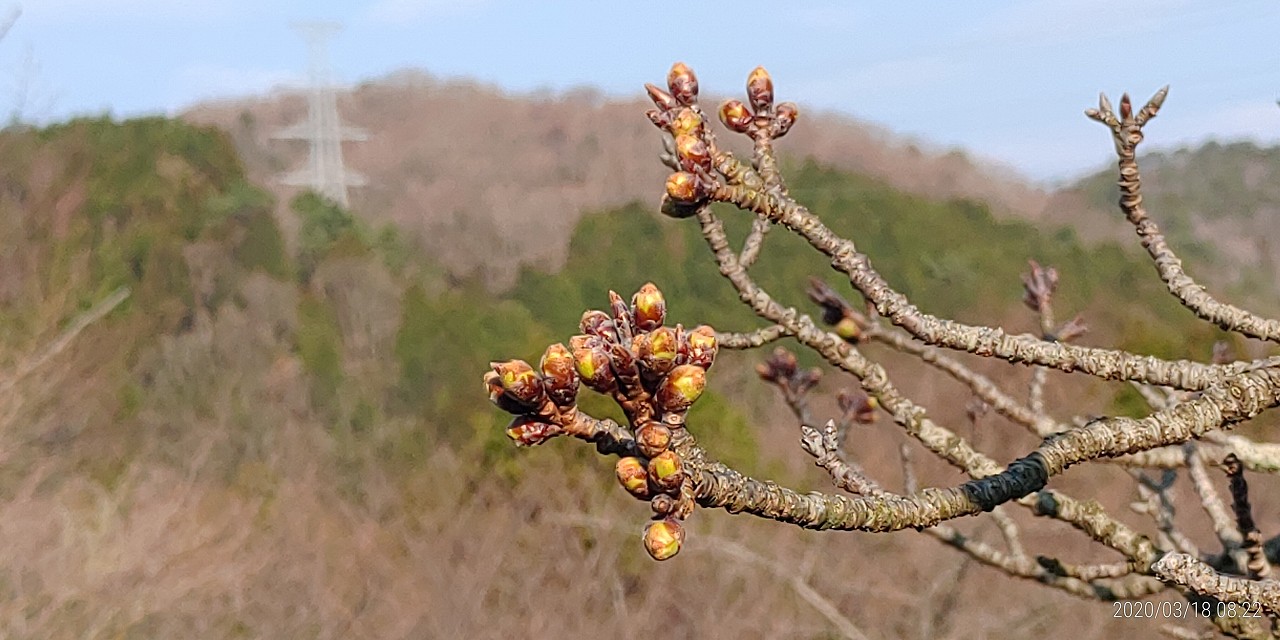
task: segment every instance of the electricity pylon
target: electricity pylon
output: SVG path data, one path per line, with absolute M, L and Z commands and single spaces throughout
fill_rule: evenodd
M 368 136 L 364 131 L 342 125 L 337 111 L 336 100 L 337 87 L 332 81 L 327 55 L 327 41 L 340 30 L 341 26 L 335 23 L 308 22 L 294 25 L 307 42 L 309 53 L 308 115 L 306 120 L 277 132 L 272 138 L 281 139 L 306 140 L 310 144 L 309 160 L 305 168 L 284 175 L 279 179 L 283 184 L 308 187 L 344 207 L 349 206 L 347 187 L 362 186 L 367 183 L 364 177 L 345 168 L 343 161 L 342 142 L 367 140 Z

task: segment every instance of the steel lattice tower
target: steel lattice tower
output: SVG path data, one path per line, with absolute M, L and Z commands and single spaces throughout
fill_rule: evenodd
M 273 137 L 279 139 L 306 140 L 310 146 L 309 160 L 305 168 L 283 175 L 280 179 L 283 184 L 308 187 L 344 207 L 350 206 L 346 187 L 366 185 L 366 178 L 345 168 L 343 161 L 342 141 L 364 141 L 369 137 L 361 130 L 343 126 L 337 113 L 336 97 L 338 88 L 332 81 L 327 54 L 327 43 L 342 27 L 336 23 L 309 22 L 294 25 L 307 42 L 309 54 L 308 116 L 306 120 L 277 132 Z

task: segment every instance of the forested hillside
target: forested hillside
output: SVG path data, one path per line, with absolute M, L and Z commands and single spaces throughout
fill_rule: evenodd
M 1128 628 L 1054 592 L 1041 589 L 999 611 L 961 604 L 1009 584 L 922 538 L 816 535 L 702 517 L 703 539 L 746 547 L 756 563 L 726 563 L 712 542 L 673 567 L 652 565 L 613 517 L 633 505 L 603 478 L 595 458 L 512 448 L 478 381 L 490 358 L 537 355 L 541 346 L 572 335 L 583 308 L 602 306 L 609 288 L 626 294 L 650 280 L 666 291 L 675 321 L 734 330 L 756 326 L 711 263 L 694 226 L 658 216 L 653 197 L 583 216 L 564 230 L 565 264 L 522 264 L 521 252 L 494 245 L 477 258 L 514 274 L 506 293 L 493 293 L 482 274 L 461 275 L 422 250 L 383 214 L 354 215 L 306 193 L 283 205 L 247 177 L 230 136 L 165 118 L 121 122 L 99 119 L 0 134 L 0 285 L 0 529 L 0 621 L 18 637 L 219 637 L 484 637 L 525 632 L 627 636 L 674 602 L 707 608 L 707 614 L 673 620 L 678 637 L 720 633 L 828 637 L 828 625 L 769 568 L 783 550 L 821 560 L 806 578 L 843 597 L 838 609 L 881 636 L 931 637 L 929 630 L 875 610 L 914 605 L 901 585 L 948 565 L 954 611 L 989 611 L 963 623 L 978 635 L 1072 628 L 1074 637 L 1104 637 Z M 932 312 L 1031 331 L 1018 280 L 1030 257 L 1061 270 L 1061 313 L 1083 312 L 1095 330 L 1085 340 L 1170 356 L 1207 353 L 1215 337 L 1165 294 L 1148 265 L 1111 245 L 1082 246 L 1072 231 L 995 218 L 984 203 L 909 196 L 876 179 L 807 163 L 791 167 L 791 191 L 856 240 L 890 279 Z M 768 469 L 802 487 L 825 483 L 794 445 L 796 429 L 784 411 L 765 409 L 772 392 L 745 373 L 761 355 L 731 354 L 689 422 L 717 454 L 745 469 Z M 812 273 L 839 282 L 793 238 L 779 231 L 753 273 L 810 313 L 801 289 Z M 964 430 L 966 395 L 951 383 L 905 375 L 904 387 Z M 1085 386 L 1088 407 L 1050 394 L 1063 415 L 1138 410 L 1138 398 L 1124 387 Z M 123 286 L 130 297 L 64 348 L 48 349 L 79 314 Z M 875 425 L 859 437 L 868 467 L 892 470 L 899 434 Z M 585 572 L 607 577 L 608 594 L 577 578 Z M 1027 443 L 986 441 L 998 458 Z M 948 609 L 929 615 L 931 625 L 960 624 Z M 921 473 L 949 482 L 948 470 L 924 466 Z M 827 398 L 843 383 L 833 374 L 821 387 Z M 736 218 L 731 229 L 740 238 L 749 221 Z

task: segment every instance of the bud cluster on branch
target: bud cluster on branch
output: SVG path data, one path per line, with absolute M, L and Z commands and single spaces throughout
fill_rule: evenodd
M 548 346 L 537 370 L 521 359 L 494 363 L 484 379 L 492 403 L 515 416 L 506 433 L 518 446 L 533 446 L 563 434 L 593 439 L 592 420 L 579 412 L 576 401 L 580 385 L 614 399 L 629 420 L 625 434 L 631 449 L 614 465 L 618 481 L 633 497 L 649 501 L 656 520 L 644 532 L 645 549 L 657 560 L 665 560 L 679 552 L 685 535 L 681 522 L 694 510 L 694 495 L 684 458 L 692 441 L 684 430 L 688 411 L 704 392 L 707 373 L 719 350 L 715 332 L 706 325 L 687 330 L 682 325 L 666 326 L 666 301 L 660 289 L 648 282 L 626 303 L 616 292 L 609 292 L 610 311 L 587 310 L 580 319 L 580 334 L 570 337 L 568 348 L 559 343 Z
M 492 403 L 515 416 L 506 433 L 517 445 L 532 446 L 563 434 L 587 440 L 603 454 L 617 454 L 616 479 L 630 495 L 649 502 L 653 516 L 643 535 L 645 550 L 658 561 L 677 555 L 685 540 L 684 522 L 696 506 L 725 509 L 809 528 L 872 531 L 923 530 L 988 567 L 1089 599 L 1137 598 L 1172 588 L 1187 596 L 1238 602 L 1260 598 L 1267 621 L 1210 616 L 1220 630 L 1236 637 L 1269 638 L 1280 626 L 1268 550 L 1280 547 L 1264 540 L 1252 515 L 1244 471 L 1280 473 L 1280 446 L 1222 432 L 1280 405 L 1280 357 L 1236 361 L 1219 348 L 1208 361 L 1160 359 L 1146 354 L 1074 344 L 1088 329 L 1081 315 L 1061 325 L 1054 321 L 1054 295 L 1063 273 L 1032 260 L 1022 279 L 1023 303 L 1039 320 L 1036 334 L 1010 333 L 997 326 L 969 325 L 924 313 L 880 275 L 851 238 L 841 237 L 790 196 L 772 145 L 796 124 L 799 111 L 793 102 L 776 103 L 773 78 L 760 66 L 748 74 L 745 100 L 726 100 L 715 112 L 724 129 L 752 139 L 752 160 L 744 163 L 719 145 L 699 98 L 699 80 L 687 64 L 675 64 L 664 88 L 645 85 L 654 106 L 645 115 L 663 134 L 662 162 L 671 168 L 659 210 L 672 218 L 696 218 L 712 257 L 743 303 L 770 324 L 744 334 L 666 326 L 666 301 L 655 285 L 645 284 L 628 303 L 611 291 L 608 310 L 586 312 L 568 346 L 550 345 L 536 368 L 521 360 L 494 363 L 484 380 Z M 801 446 L 846 494 L 801 493 L 727 467 L 696 442 L 687 412 L 703 391 L 718 348 L 751 349 L 792 338 L 858 383 L 837 393 L 838 415 L 820 420 L 807 400 L 824 378 L 822 369 L 801 369 L 793 352 L 778 348 L 756 368 L 760 379 L 777 388 L 801 424 Z M 1216 299 L 1190 277 L 1143 207 L 1135 149 L 1166 98 L 1167 87 L 1136 111 L 1126 94 L 1117 114 L 1105 96 L 1087 115 L 1109 127 L 1119 161 L 1120 208 L 1133 225 L 1170 292 L 1191 312 L 1226 331 L 1280 344 L 1280 322 Z M 869 342 L 912 356 L 963 384 L 973 395 L 966 415 L 975 423 L 989 410 L 1033 433 L 1039 445 L 1003 465 L 901 392 L 884 367 L 862 351 Z M 969 476 L 956 486 L 917 488 L 909 447 L 902 448 L 904 491 L 896 494 L 864 472 L 844 447 L 854 425 L 871 425 L 882 413 L 925 450 Z M 779 302 L 748 274 L 774 226 L 786 228 L 827 259 L 861 301 L 857 306 L 824 280 L 813 278 L 805 289 L 822 322 Z M 1048 368 L 1133 384 L 1151 406 L 1151 413 L 1141 418 L 1051 415 L 1044 399 Z M 1081 500 L 1048 487 L 1050 480 L 1070 467 L 1099 461 L 1123 465 L 1135 480 L 1136 510 L 1150 517 L 1154 533 L 1145 533 L 1117 519 L 1094 500 Z M 1080 564 L 1024 549 L 1019 526 L 1003 510 L 1023 506 L 1036 516 L 1060 520 L 1123 559 Z M 1219 536 L 1220 552 L 1202 552 L 1179 528 L 1169 487 L 1186 475 Z M 1023 398 L 960 359 L 966 353 L 1034 368 Z M 626 415 L 626 426 L 588 416 L 575 403 L 581 385 L 612 398 Z M 963 535 L 945 521 L 987 513 L 996 523 L 1006 549 Z M 754 217 L 740 251 L 732 247 L 712 203 L 723 203 Z M 1235 518 L 1228 513 L 1208 468 L 1225 467 Z

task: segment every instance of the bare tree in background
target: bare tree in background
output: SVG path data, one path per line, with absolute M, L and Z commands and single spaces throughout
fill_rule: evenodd
M 1014 335 L 994 326 L 973 326 L 923 313 L 883 278 L 850 238 L 839 237 L 789 194 L 772 146 L 795 124 L 799 109 L 790 102 L 775 103 L 772 79 L 762 67 L 750 72 L 746 102 L 727 100 L 717 111 L 723 125 L 753 142 L 751 163 L 744 163 L 719 145 L 698 102 L 698 81 L 688 66 L 675 64 L 668 75 L 668 89 L 646 86 L 656 107 L 647 115 L 664 134 L 663 162 L 672 168 L 661 207 L 665 215 L 696 220 L 721 273 L 766 326 L 744 333 L 665 325 L 666 301 L 658 288 L 647 284 L 628 302 L 611 291 L 609 311 L 587 311 L 569 345 L 550 345 L 536 368 L 521 360 L 496 363 L 484 379 L 492 402 L 516 416 L 506 433 L 519 445 L 534 445 L 564 434 L 593 443 L 600 453 L 619 456 L 617 478 L 629 493 L 649 502 L 654 516 L 642 535 L 646 550 L 658 561 L 676 556 L 685 541 L 684 523 L 697 507 L 725 509 L 812 529 L 884 532 L 920 529 L 983 565 L 1081 597 L 1122 604 L 1171 589 L 1185 596 L 1147 617 L 1172 623 L 1197 617 L 1210 620 L 1226 635 L 1259 639 L 1280 632 L 1280 582 L 1272 578 L 1266 547 L 1252 517 L 1245 472 L 1280 472 L 1280 447 L 1226 432 L 1280 404 L 1280 357 L 1235 361 L 1221 348 L 1208 361 L 1166 360 L 1136 353 L 1071 344 L 1087 330 L 1080 317 L 1059 324 L 1052 305 L 1059 274 L 1033 262 L 1024 278 L 1025 304 L 1039 318 L 1039 335 Z M 702 392 L 718 349 L 757 349 L 788 336 L 858 380 L 861 389 L 840 395 L 840 416 L 817 417 L 806 399 L 820 376 L 798 368 L 794 355 L 778 348 L 758 367 L 759 376 L 776 387 L 801 424 L 801 445 L 843 493 L 801 493 L 728 467 L 699 445 L 685 416 Z M 1190 278 L 1143 206 L 1136 148 L 1167 95 L 1164 88 L 1136 111 L 1126 94 L 1115 110 L 1104 94 L 1087 115 L 1110 129 L 1118 159 L 1120 204 L 1170 292 L 1197 316 L 1227 331 L 1270 343 L 1280 342 L 1280 322 L 1219 301 Z M 974 396 L 971 414 L 991 410 L 1043 439 L 1038 447 L 1006 465 L 999 463 L 902 393 L 887 371 L 860 348 L 867 342 L 881 343 L 917 358 L 967 386 Z M 771 229 L 780 225 L 826 257 L 866 305 L 856 304 L 816 279 L 807 292 L 822 313 L 819 323 L 760 288 L 749 273 Z M 872 422 L 881 410 L 932 455 L 967 474 L 970 480 L 951 487 L 917 488 L 909 448 L 903 450 L 903 488 L 894 491 L 866 474 L 843 446 L 853 424 Z M 1153 408 L 1145 418 L 1061 418 L 1045 411 L 1044 392 L 1048 368 L 1134 385 Z M 1146 534 L 1118 520 L 1095 501 L 1047 488 L 1048 481 L 1074 465 L 1119 464 L 1129 471 L 1156 531 Z M 1120 556 L 1116 560 L 1077 565 L 1025 547 L 1018 525 L 1005 511 L 1015 508 L 1060 521 Z M 1176 523 L 1169 487 L 1180 473 L 1189 477 L 1218 537 L 1220 549 L 1200 550 Z M 1030 390 L 1011 392 L 947 353 L 955 350 L 1035 368 Z M 588 415 L 575 402 L 581 385 L 615 399 L 628 420 L 626 425 Z M 742 248 L 732 247 L 710 203 L 726 203 L 755 218 Z M 998 544 L 961 535 L 948 522 L 964 516 L 993 518 L 1003 540 Z M 1176 623 L 1166 629 L 1171 635 L 1195 636 Z M 1226 473 L 1215 480 L 1213 466 Z

